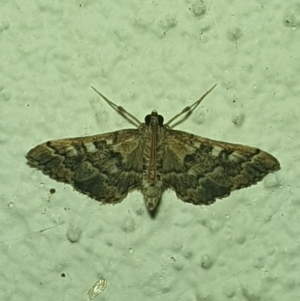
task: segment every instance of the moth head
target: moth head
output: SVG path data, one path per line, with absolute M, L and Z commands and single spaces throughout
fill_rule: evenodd
M 151 113 L 151 114 L 145 116 L 145 122 L 146 126 L 152 126 L 154 125 L 163 126 L 164 119 L 163 116 L 158 114 L 156 110 L 153 110 Z

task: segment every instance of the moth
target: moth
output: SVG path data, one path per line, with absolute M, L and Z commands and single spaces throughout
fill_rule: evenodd
M 62 139 L 45 142 L 31 149 L 26 156 L 29 165 L 40 170 L 54 180 L 70 184 L 78 191 L 102 203 L 108 203 L 115 204 L 125 199 L 128 193 L 138 189 L 143 194 L 145 205 L 149 213 L 155 212 L 163 193 L 167 189 L 174 190 L 178 198 L 185 202 L 197 205 L 210 205 L 218 198 L 223 198 L 229 195 L 232 191 L 252 185 L 260 181 L 269 173 L 279 170 L 280 165 L 277 159 L 268 153 L 257 148 L 213 140 L 182 131 L 176 130 L 171 126 L 179 117 L 185 119 L 196 109 L 201 102 L 216 86 L 216 84 L 191 105 L 185 108 L 164 124 L 164 118 L 155 110 L 145 117 L 144 122 L 139 121 L 135 116 L 111 101 L 93 87 L 91 88 L 99 95 L 117 112 L 137 127 L 132 129 L 126 129 L 93 136 Z

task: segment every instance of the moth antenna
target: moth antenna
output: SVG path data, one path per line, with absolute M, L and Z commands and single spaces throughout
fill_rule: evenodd
M 171 123 L 182 115 L 185 114 L 187 114 L 187 116 L 190 116 L 192 113 L 202 101 L 217 85 L 218 84 L 215 84 L 204 94 L 195 102 L 191 105 L 184 108 L 181 112 L 177 114 L 169 120 L 166 124 L 166 125 L 170 126 Z
M 135 116 L 126 110 L 121 106 L 118 105 L 111 101 L 104 95 L 95 88 L 96 87 L 91 86 L 92 89 L 99 95 L 119 114 L 131 123 L 138 127 L 139 126 L 142 124 Z

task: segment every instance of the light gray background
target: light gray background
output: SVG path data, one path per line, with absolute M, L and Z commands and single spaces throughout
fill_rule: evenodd
M 187 301 L 218 300 L 296 300 L 300 299 L 299 166 L 300 159 L 299 144 L 300 5 L 298 1 L 125 1 L 0 1 L 0 175 L 1 179 L 0 204 L 0 300 L 87 300 L 86 293 L 99 278 L 107 279 L 107 288 L 94 300 L 183 300 Z M 30 148 L 46 140 L 97 134 L 131 127 L 90 89 L 91 83 L 112 100 L 126 108 L 141 120 L 155 108 L 168 119 L 195 100 L 217 82 L 217 87 L 186 122 L 180 125 L 179 129 L 215 139 L 260 147 L 276 156 L 281 163 L 282 170 L 268 177 L 256 186 L 236 192 L 208 207 L 198 207 L 181 202 L 171 190 L 165 193 L 158 213 L 154 221 L 147 215 L 140 192 L 131 193 L 123 203 L 113 206 L 104 206 L 74 191 L 71 186 L 58 183 L 26 165 L 25 155 Z M 57 193 L 50 195 L 50 188 L 55 188 Z

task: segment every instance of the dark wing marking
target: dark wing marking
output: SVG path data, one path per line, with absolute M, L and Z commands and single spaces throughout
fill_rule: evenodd
M 247 146 L 216 141 L 194 135 L 184 132 L 173 130 L 166 128 L 166 140 L 165 153 L 163 161 L 163 181 L 165 188 L 170 188 L 174 190 L 179 198 L 183 201 L 199 205 L 203 204 L 208 205 L 214 202 L 216 198 L 222 198 L 228 196 L 232 191 L 253 185 L 261 180 L 269 173 L 280 169 L 279 161 L 271 155 L 259 149 Z
M 30 165 L 39 169 L 52 178 L 58 181 L 70 184 L 77 190 L 99 201 L 106 203 L 114 203 L 122 201 L 127 195 L 127 193 L 140 187 L 142 180 L 142 148 L 140 144 L 140 131 L 137 129 L 128 129 L 95 136 L 65 139 L 49 141 L 37 146 L 29 151 L 26 157 Z

